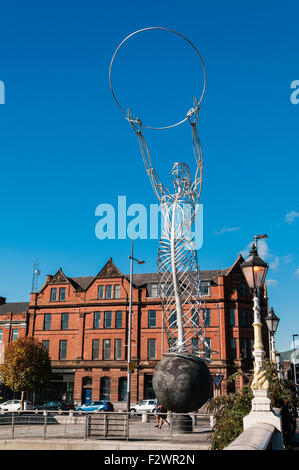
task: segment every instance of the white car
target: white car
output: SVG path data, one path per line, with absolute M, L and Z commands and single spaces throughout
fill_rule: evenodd
M 0 404 L 0 411 L 17 411 L 21 410 L 21 400 L 17 400 L 13 399 L 15 400 L 11 400 L 1 403 Z M 28 401 L 24 401 L 24 405 L 23 409 L 26 410 L 31 410 L 32 408 L 32 403 Z
M 130 408 L 130 412 L 133 414 L 137 413 L 141 413 L 142 411 L 153 412 L 154 412 L 155 408 L 155 399 L 152 399 L 148 400 L 143 400 L 139 403 L 135 405 Z

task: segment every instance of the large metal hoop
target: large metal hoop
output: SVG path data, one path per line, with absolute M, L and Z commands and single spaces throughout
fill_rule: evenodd
M 206 72 L 203 60 L 198 50 L 192 42 L 187 38 L 181 34 L 173 30 L 167 28 L 161 27 L 148 27 L 137 31 L 127 36 L 119 45 L 114 53 L 110 64 L 109 71 L 109 82 L 111 91 L 114 98 L 117 104 L 124 115 L 128 118 L 128 112 L 126 112 L 120 104 L 116 97 L 112 84 L 111 76 L 112 68 L 115 58 L 118 52 L 121 47 L 128 39 L 137 34 L 149 30 L 164 30 L 175 34 L 179 36 L 183 39 L 190 44 L 197 54 L 202 64 L 204 75 L 204 82 L 202 92 L 199 100 L 197 100 L 197 107 L 199 106 L 203 98 L 205 92 L 206 84 Z M 159 130 L 172 128 L 177 126 L 185 122 L 188 118 L 187 115 L 184 119 L 171 125 L 160 127 L 156 127 L 148 125 L 142 124 L 143 127 L 151 129 L 157 129 Z

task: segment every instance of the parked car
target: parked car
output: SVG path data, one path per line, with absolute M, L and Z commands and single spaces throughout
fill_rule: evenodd
M 61 412 L 64 411 L 68 411 L 68 410 L 67 406 L 63 403 L 58 401 L 48 401 L 48 402 L 38 405 L 33 408 L 36 410 L 55 411 Z
M 137 404 L 130 408 L 130 412 L 133 414 L 137 413 L 141 413 L 143 411 L 154 412 L 155 408 L 155 399 L 152 399 L 148 400 L 143 400 Z
M 100 400 L 102 401 L 92 401 L 82 405 L 76 407 L 75 410 L 81 413 L 84 412 L 102 412 L 107 411 L 111 412 L 115 410 L 112 403 L 108 401 L 104 400 Z
M 15 400 L 11 400 L 1 403 L 0 406 L 0 410 L 5 411 L 17 411 L 21 410 L 21 400 L 19 400 L 13 399 Z M 32 410 L 32 403 L 28 401 L 25 400 L 23 404 L 24 404 L 23 409 L 26 410 Z

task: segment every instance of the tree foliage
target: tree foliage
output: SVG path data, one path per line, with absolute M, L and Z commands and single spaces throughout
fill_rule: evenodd
M 253 393 L 250 386 L 253 377 L 240 371 L 228 377 L 228 382 L 232 382 L 240 375 L 245 378 L 245 384 L 242 389 L 224 396 L 220 396 L 212 399 L 208 408 L 215 418 L 214 432 L 210 436 L 212 450 L 221 450 L 227 446 L 239 436 L 243 431 L 243 419 L 251 410 L 251 402 L 253 398 Z M 283 410 L 293 406 L 298 406 L 295 389 L 293 384 L 286 380 L 278 378 L 276 364 L 272 363 L 266 359 L 265 364 L 266 373 L 269 384 L 269 397 L 273 406 Z
M 20 338 L 14 342 L 10 343 L 5 350 L 5 361 L 1 369 L 2 380 L 5 385 L 15 391 L 28 392 L 34 392 L 46 386 L 49 381 L 51 374 L 51 364 L 47 350 L 43 347 L 41 343 L 37 341 L 32 337 L 26 337 L 24 338 Z

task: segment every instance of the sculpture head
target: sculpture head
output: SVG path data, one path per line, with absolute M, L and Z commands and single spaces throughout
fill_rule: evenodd
M 190 168 L 189 167 L 186 163 L 182 162 L 177 162 L 173 164 L 171 176 L 176 192 L 180 192 L 184 193 L 189 191 L 190 190 L 191 184 Z

